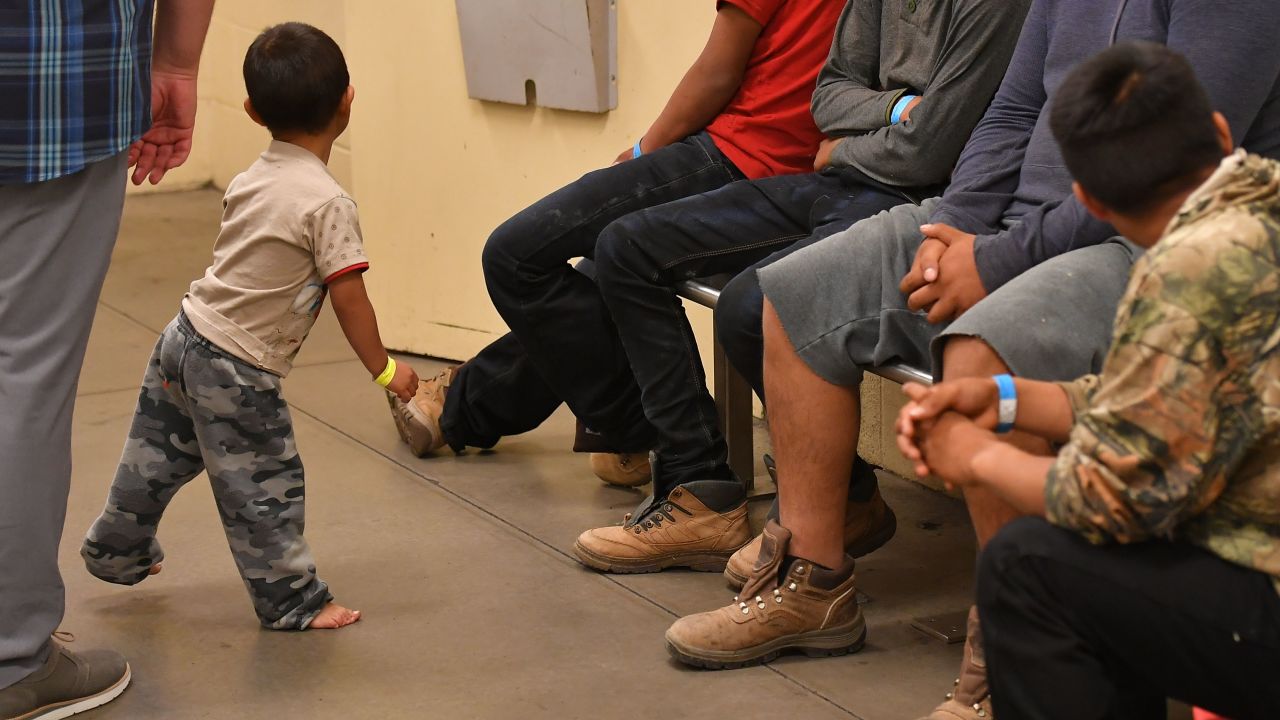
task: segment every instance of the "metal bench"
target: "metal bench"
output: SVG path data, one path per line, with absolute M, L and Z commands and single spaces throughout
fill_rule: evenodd
M 729 464 L 736 474 L 745 481 L 750 492 L 754 487 L 754 470 L 752 390 L 747 382 L 729 363 L 718 340 L 714 343 L 713 358 L 713 384 L 719 419 L 728 446 Z M 681 297 L 709 308 L 716 306 L 722 289 L 733 275 L 719 275 L 685 281 L 677 285 L 677 293 Z M 875 374 L 897 383 L 915 382 L 925 384 L 933 384 L 931 373 L 900 363 L 895 363 L 869 370 Z

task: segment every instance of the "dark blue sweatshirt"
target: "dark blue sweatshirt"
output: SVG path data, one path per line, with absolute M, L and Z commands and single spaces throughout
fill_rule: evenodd
M 1071 179 L 1049 128 L 1048 100 L 1069 71 L 1078 63 L 1119 40 L 1137 39 L 1164 43 L 1188 57 L 1216 107 L 1228 118 L 1236 142 L 1251 152 L 1280 159 L 1280 0 L 1036 0 L 1028 15 L 1004 81 L 960 157 L 950 185 L 931 219 L 977 235 L 975 255 L 982 281 L 989 293 L 1036 264 L 1063 253 L 1102 242 L 1117 234 L 1112 227 L 1091 217 L 1071 193 Z

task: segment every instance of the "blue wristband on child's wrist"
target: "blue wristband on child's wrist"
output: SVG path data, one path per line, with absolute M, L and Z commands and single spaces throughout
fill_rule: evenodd
M 912 101 L 918 98 L 918 96 L 908 94 L 901 97 L 895 104 L 891 113 L 891 124 L 897 124 L 901 122 L 903 114 Z
M 1010 432 L 1014 428 L 1017 411 L 1017 397 L 1014 379 L 1008 374 L 1001 374 L 993 377 L 998 389 L 999 396 L 996 432 L 1001 434 Z
M 637 141 L 633 147 L 633 151 L 632 160 L 640 157 L 644 154 L 641 145 L 642 139 Z

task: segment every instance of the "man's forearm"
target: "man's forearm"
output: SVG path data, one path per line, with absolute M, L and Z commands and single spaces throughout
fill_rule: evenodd
M 991 490 L 1020 512 L 1029 515 L 1044 516 L 1046 511 L 1045 488 L 1047 475 L 1054 462 L 1054 457 L 1032 455 L 1004 442 L 992 441 L 975 454 L 972 461 L 972 472 L 978 484 Z
M 198 71 L 200 57 L 212 14 L 214 0 L 158 0 L 155 23 L 153 47 L 153 67 L 159 71 L 195 75 Z

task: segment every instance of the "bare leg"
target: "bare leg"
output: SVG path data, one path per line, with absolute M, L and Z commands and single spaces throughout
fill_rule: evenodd
M 986 377 L 1010 372 L 1008 368 L 994 350 L 982 340 L 976 337 L 958 336 L 949 339 L 944 350 L 944 377 L 949 380 L 964 377 Z M 980 547 L 984 547 L 999 529 L 1020 515 L 1015 509 L 990 491 L 976 488 L 968 488 L 963 492 Z M 1047 455 L 1052 453 L 1051 446 L 1044 439 L 1021 432 L 1012 432 L 1002 437 L 1006 441 L 1032 454 Z
M 789 553 L 832 569 L 842 567 L 844 555 L 843 538 L 844 513 L 848 497 L 848 478 L 856 455 L 859 426 L 860 397 L 856 387 L 835 386 L 813 372 L 793 348 L 769 299 L 765 298 L 763 316 L 764 352 L 764 382 L 769 402 L 769 424 L 778 473 L 780 523 L 792 532 Z

